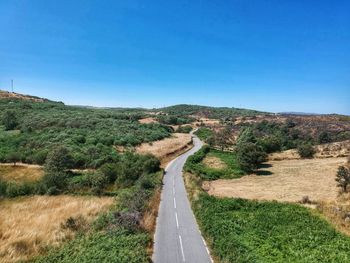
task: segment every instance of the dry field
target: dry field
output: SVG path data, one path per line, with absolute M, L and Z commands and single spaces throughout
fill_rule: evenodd
M 69 217 L 77 218 L 81 218 L 80 222 L 89 222 L 96 217 L 98 213 L 109 208 L 113 202 L 113 198 L 82 197 L 64 196 L 34 196 L 29 197 L 0 201 L 0 262 L 15 262 L 21 260 L 25 260 L 46 250 L 48 247 L 57 245 L 66 240 L 71 239 L 74 235 L 74 231 L 61 226 L 63 225 Z
M 350 155 L 350 140 L 346 140 L 346 141 L 330 143 L 319 145 L 315 147 L 316 152 L 315 157 L 316 158 L 322 158 L 341 157 L 345 157 L 349 155 Z M 300 159 L 299 155 L 295 149 L 291 149 L 286 151 L 274 153 L 269 156 L 269 160 L 287 160 Z
M 271 166 L 261 170 L 259 175 L 249 175 L 238 179 L 224 180 L 220 180 L 204 183 L 203 187 L 209 194 L 221 197 L 237 197 L 249 199 L 286 201 L 291 202 L 299 202 L 304 196 L 308 196 L 313 201 L 332 201 L 336 199 L 338 194 L 338 190 L 336 186 L 335 177 L 338 166 L 346 164 L 347 158 L 339 157 L 337 158 L 311 159 L 301 160 L 269 161 L 265 166 Z
M 213 156 L 207 156 L 203 159 L 202 163 L 207 166 L 211 168 L 218 169 L 223 169 L 227 168 L 226 162 L 225 164 L 220 158 Z
M 25 181 L 27 182 L 39 180 L 44 174 L 44 173 L 43 169 L 39 166 L 33 165 L 25 165 L 19 164 L 15 166 L 11 164 L 1 164 L 0 167 L 0 178 L 6 181 L 21 182 Z
M 144 118 L 139 120 L 140 123 L 145 124 L 154 123 L 158 123 L 158 122 L 155 118 L 149 117 L 148 118 Z
M 143 154 L 149 153 L 154 155 L 160 159 L 163 166 L 169 161 L 181 153 L 189 149 L 192 145 L 192 138 L 190 134 L 174 133 L 172 137 L 150 143 L 144 143 L 137 147 L 136 148 L 136 152 Z

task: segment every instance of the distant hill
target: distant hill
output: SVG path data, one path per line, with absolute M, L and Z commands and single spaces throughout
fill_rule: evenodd
M 181 115 L 186 116 L 191 115 L 199 117 L 216 119 L 231 118 L 242 116 L 247 116 L 265 115 L 265 114 L 269 115 L 270 113 L 247 109 L 224 107 L 218 107 L 204 106 L 196 105 L 180 104 L 176 105 L 162 108 L 158 109 L 169 114 Z
M 50 100 L 43 98 L 38 97 L 29 95 L 25 95 L 17 93 L 5 91 L 4 90 L 0 90 L 0 99 L 14 99 L 27 100 L 35 102 L 50 102 Z

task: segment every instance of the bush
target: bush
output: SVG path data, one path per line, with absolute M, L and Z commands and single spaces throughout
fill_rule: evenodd
M 335 179 L 338 184 L 336 185 L 342 189 L 342 192 L 347 192 L 347 188 L 350 183 L 350 172 L 349 168 L 343 167 L 345 166 L 340 166 L 338 169 L 336 176 L 336 179 Z
M 45 169 L 50 172 L 64 172 L 71 168 L 72 164 L 72 157 L 69 152 L 69 151 L 66 147 L 62 146 L 58 146 L 50 152 L 48 154 L 45 163 Z
M 52 171 L 50 172 L 46 172 L 43 178 L 42 179 L 42 183 L 47 192 L 46 193 L 50 195 L 58 194 L 59 193 L 65 190 L 66 190 L 68 183 L 68 177 L 67 173 L 63 172 Z
M 186 126 L 179 126 L 177 130 L 176 131 L 176 132 L 181 133 L 190 133 L 192 131 L 192 127 L 188 125 L 184 125 Z
M 297 149 L 298 153 L 301 158 L 313 158 L 315 151 L 314 147 L 310 144 L 308 143 L 304 143 L 306 144 L 300 144 Z
M 249 142 L 245 143 L 241 143 L 237 144 L 235 151 L 238 163 L 241 169 L 246 172 L 251 172 L 257 169 L 260 164 L 265 161 L 267 156 L 266 154 L 261 147 L 256 144 Z
M 329 133 L 325 131 L 323 131 L 319 134 L 318 139 L 319 144 L 328 143 L 332 141 L 332 139 Z
M 5 127 L 6 130 L 11 130 L 15 129 L 18 124 L 16 114 L 15 112 L 10 110 L 6 110 L 3 114 L 2 119 L 2 123 Z

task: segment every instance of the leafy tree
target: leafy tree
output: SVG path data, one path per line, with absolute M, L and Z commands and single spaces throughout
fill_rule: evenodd
M 297 151 L 298 149 L 298 154 L 299 154 L 301 158 L 313 158 L 314 154 L 315 154 L 315 150 L 313 146 L 309 143 L 304 143 L 299 145 Z
M 253 129 L 251 127 L 247 127 L 241 131 L 237 140 L 237 144 L 242 143 L 255 143 L 257 140 L 254 133 Z
M 6 161 L 12 162 L 15 167 L 16 165 L 16 163 L 21 160 L 21 157 L 19 153 L 17 152 L 12 152 L 8 154 L 6 158 L 8 160 Z
M 235 152 L 240 168 L 246 172 L 251 172 L 257 169 L 259 165 L 260 164 L 265 161 L 267 156 L 266 154 L 260 146 L 251 142 L 244 142 L 237 144 L 235 151 Z
M 71 156 L 69 151 L 66 147 L 62 146 L 58 146 L 50 152 L 48 153 L 45 164 L 45 169 L 50 172 L 64 172 L 68 170 L 71 167 L 72 163 L 72 156 Z
M 232 132 L 230 127 L 228 126 L 216 133 L 215 134 L 215 141 L 218 146 L 223 150 L 230 144 L 230 141 L 232 136 Z
M 15 112 L 10 110 L 6 110 L 3 114 L 2 119 L 2 123 L 5 127 L 6 130 L 13 130 L 18 124 L 16 114 Z
M 336 180 L 338 184 L 337 186 L 342 188 L 342 192 L 347 192 L 347 188 L 350 183 L 350 170 L 344 166 L 340 166 L 338 169 L 336 177 L 335 181 Z

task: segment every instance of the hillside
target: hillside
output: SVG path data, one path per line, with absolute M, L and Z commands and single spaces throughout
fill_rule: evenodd
M 201 118 L 220 119 L 227 119 L 234 118 L 240 116 L 254 116 L 264 114 L 269 114 L 271 113 L 262 112 L 254 110 L 249 109 L 245 109 L 224 107 L 215 107 L 196 105 L 180 104 L 176 105 L 162 108 L 158 109 L 169 114 L 185 116 L 189 116 L 190 115 Z
M 13 99 L 26 100 L 34 102 L 49 102 L 50 100 L 44 98 L 36 97 L 38 96 L 25 95 L 13 92 L 3 91 L 5 90 L 0 90 L 0 99 Z

